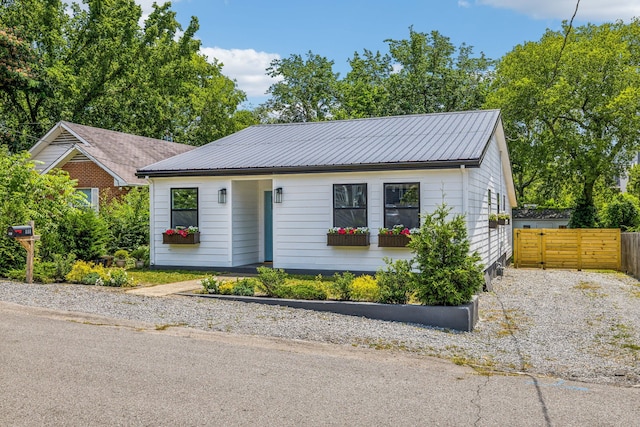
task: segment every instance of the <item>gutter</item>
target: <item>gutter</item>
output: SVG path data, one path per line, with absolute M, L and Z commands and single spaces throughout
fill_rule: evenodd
M 377 171 L 402 170 L 454 169 L 463 166 L 466 168 L 476 168 L 480 166 L 481 159 L 467 160 L 423 162 L 382 163 L 370 164 L 332 165 L 310 166 L 274 167 L 254 168 L 250 167 L 242 168 L 216 169 L 186 169 L 164 170 L 149 170 L 141 169 L 136 172 L 136 176 L 140 178 L 161 177 L 179 177 L 257 175 L 289 174 L 316 173 L 357 172 Z

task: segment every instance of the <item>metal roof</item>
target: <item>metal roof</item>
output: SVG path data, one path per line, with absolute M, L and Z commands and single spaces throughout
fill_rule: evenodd
M 138 170 L 138 176 L 178 176 L 326 172 L 340 171 L 458 167 L 462 165 L 473 167 L 479 166 L 487 146 L 500 120 L 500 110 L 475 111 L 399 116 L 350 120 L 253 126 L 183 154 L 153 164 Z

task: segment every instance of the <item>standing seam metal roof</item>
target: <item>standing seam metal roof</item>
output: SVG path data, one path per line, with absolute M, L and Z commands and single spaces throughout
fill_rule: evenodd
M 352 167 L 365 169 L 370 166 L 380 169 L 387 165 L 391 168 L 400 164 L 422 167 L 440 167 L 444 164 L 453 166 L 463 164 L 474 166 L 479 164 L 500 117 L 499 109 L 474 111 L 400 116 L 352 120 L 253 126 L 193 150 L 142 168 L 138 172 L 139 176 L 147 176 L 233 173 L 237 171 L 274 172 L 308 168 L 312 170 L 334 168 L 340 170 L 347 170 Z

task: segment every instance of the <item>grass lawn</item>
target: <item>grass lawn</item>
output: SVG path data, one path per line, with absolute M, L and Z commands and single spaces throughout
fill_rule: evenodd
M 181 270 L 158 270 L 136 269 L 127 270 L 127 274 L 134 279 L 136 284 L 144 286 L 166 284 L 191 280 L 200 279 L 212 274 L 212 272 Z

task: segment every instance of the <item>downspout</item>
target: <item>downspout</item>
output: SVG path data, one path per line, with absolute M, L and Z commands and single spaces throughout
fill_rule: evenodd
M 150 211 L 149 219 L 150 223 L 149 225 L 150 229 L 150 234 L 149 239 L 150 249 L 149 253 L 150 257 L 149 263 L 151 267 L 155 265 L 155 235 L 154 231 L 155 227 L 155 209 L 152 210 L 154 211 Z M 147 181 L 150 189 L 149 193 L 150 201 L 149 206 L 155 208 L 154 202 L 155 200 L 155 186 L 153 180 L 147 176 L 145 178 Z
M 461 196 L 462 202 L 462 212 L 467 219 L 466 223 L 467 231 L 467 235 L 470 235 L 470 226 L 468 206 L 468 173 L 466 170 L 465 165 L 460 165 L 460 168 L 462 180 L 462 192 Z
M 465 165 L 460 165 L 460 169 L 462 178 L 462 212 L 465 216 L 468 215 L 468 174 L 466 170 Z

